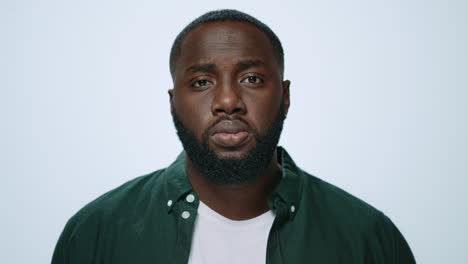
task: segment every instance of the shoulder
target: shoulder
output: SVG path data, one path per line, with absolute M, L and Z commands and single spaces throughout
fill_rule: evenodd
M 136 207 L 139 203 L 147 201 L 155 194 L 162 191 L 163 183 L 161 175 L 166 169 L 162 169 L 136 178 L 135 178 L 125 183 L 114 189 L 109 191 L 87 204 L 71 218 L 75 220 L 84 220 L 95 215 L 114 215 L 120 211 Z
M 303 192 L 300 206 L 308 218 L 318 221 L 322 224 L 325 223 L 331 228 L 338 231 L 342 231 L 346 233 L 352 233 L 355 235 L 361 235 L 365 233 L 374 234 L 373 229 L 377 226 L 386 226 L 390 224 L 387 217 L 379 210 L 373 206 L 348 192 L 334 185 L 307 173 L 303 171 L 303 177 L 304 181 Z
M 310 174 L 302 170 L 304 182 L 304 189 L 303 187 L 304 196 L 309 198 L 309 200 L 314 206 L 323 211 L 338 215 L 347 215 L 348 217 L 369 218 L 379 217 L 382 213 L 376 208 L 346 191 L 336 186 Z
M 309 220 L 318 226 L 331 237 L 335 237 L 340 240 L 344 239 L 352 242 L 353 245 L 365 245 L 364 247 L 373 251 L 373 257 L 380 256 L 385 256 L 394 260 L 388 263 L 414 263 L 414 259 L 410 249 L 405 239 L 393 222 L 382 212 L 371 205 L 342 189 L 336 186 L 307 173 L 303 171 L 304 181 L 304 185 L 301 205 L 303 212 Z
M 144 214 L 149 206 L 162 206 L 157 202 L 163 193 L 164 185 L 163 173 L 166 169 L 162 169 L 146 175 L 141 176 L 129 181 L 114 189 L 102 195 L 82 208 L 74 215 L 70 218 L 60 236 L 54 251 L 52 263 L 70 263 L 70 260 L 79 260 L 85 263 L 94 258 L 94 251 L 97 244 L 103 244 L 103 241 L 111 240 L 115 240 L 114 234 L 122 234 L 123 232 L 138 235 L 140 228 L 138 228 L 140 216 Z
M 138 177 L 129 181 L 114 189 L 109 191 L 87 204 L 74 215 L 70 219 L 67 223 L 63 232 L 68 234 L 70 238 L 80 235 L 90 234 L 94 234 L 100 230 L 97 229 L 106 229 L 113 225 L 119 225 L 131 223 L 138 220 L 138 215 L 145 211 L 151 203 L 155 203 L 155 200 L 160 200 L 161 195 L 163 195 L 164 186 L 163 173 L 166 169 L 162 169 L 157 171 Z

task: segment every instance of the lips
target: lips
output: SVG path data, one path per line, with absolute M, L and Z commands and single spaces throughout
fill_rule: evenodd
M 211 138 L 216 145 L 223 147 L 231 148 L 238 147 L 242 145 L 247 142 L 250 137 L 250 133 L 246 124 L 239 120 L 224 120 L 215 125 L 210 131 Z

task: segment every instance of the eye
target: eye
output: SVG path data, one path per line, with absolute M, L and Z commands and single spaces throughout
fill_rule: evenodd
M 260 77 L 256 76 L 249 76 L 241 80 L 242 83 L 257 84 L 259 84 L 263 82 L 263 81 Z
M 203 87 L 213 84 L 209 81 L 204 79 L 199 79 L 201 80 L 197 80 L 194 82 L 192 84 L 193 87 Z

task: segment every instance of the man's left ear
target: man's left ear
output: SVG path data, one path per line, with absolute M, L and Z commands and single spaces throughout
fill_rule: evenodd
M 282 80 L 283 98 L 283 104 L 285 115 L 286 116 L 288 112 L 290 105 L 290 92 L 289 87 L 290 89 L 290 83 L 292 83 L 288 80 L 284 80 L 283 82 Z

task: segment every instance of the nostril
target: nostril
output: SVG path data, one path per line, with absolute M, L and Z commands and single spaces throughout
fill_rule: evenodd
M 242 107 L 237 106 L 233 107 L 218 107 L 214 109 L 214 112 L 218 114 L 224 113 L 229 115 L 232 114 L 238 114 L 244 112 L 244 108 Z
M 218 109 L 220 108 L 216 109 L 215 110 L 216 113 L 221 113 L 226 112 L 222 109 Z
M 237 113 L 242 112 L 242 108 L 238 107 L 234 108 L 232 112 L 235 113 Z

